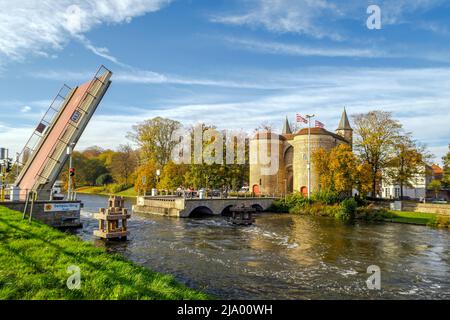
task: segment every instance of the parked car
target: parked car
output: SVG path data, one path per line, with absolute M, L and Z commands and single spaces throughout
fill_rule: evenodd
M 432 202 L 432 203 L 437 204 L 447 204 L 447 200 L 446 200 L 442 198 L 438 199 L 434 199 Z

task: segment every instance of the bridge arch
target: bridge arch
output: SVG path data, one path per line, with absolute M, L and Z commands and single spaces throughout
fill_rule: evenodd
M 209 207 L 205 206 L 198 206 L 191 210 L 191 211 L 188 216 L 192 218 L 205 216 L 214 215 L 214 213 Z
M 254 204 L 252 204 L 251 207 L 255 209 L 256 209 L 257 212 L 261 212 L 265 210 L 264 209 L 260 204 L 256 203 Z
M 230 210 L 234 205 L 232 204 L 230 205 L 228 205 L 224 207 L 221 211 L 221 215 L 224 216 L 231 216 L 231 214 L 232 214 Z

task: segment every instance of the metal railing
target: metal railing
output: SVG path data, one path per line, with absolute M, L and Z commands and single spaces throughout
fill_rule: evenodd
M 53 124 L 54 121 L 61 109 L 67 97 L 72 90 L 73 89 L 69 87 L 65 83 L 60 89 L 43 116 L 22 150 L 17 156 L 13 165 L 17 167 L 21 171 L 26 165 L 33 157 L 35 151 L 40 143 L 49 131 L 49 129 Z M 20 173 L 17 178 L 21 177 L 21 173 Z
M 56 199 L 55 196 L 54 189 L 46 189 L 34 190 L 24 189 L 26 190 L 15 191 L 15 197 L 19 196 L 19 199 L 25 199 L 32 191 L 35 193 L 37 201 L 55 201 L 59 200 L 64 201 L 76 201 L 77 197 L 75 192 L 70 196 L 66 193 L 59 193 L 56 195 L 62 195 L 65 197 L 62 199 Z M 10 188 L 5 188 L 5 202 L 11 202 L 12 192 Z M 22 201 L 24 200 L 19 200 Z

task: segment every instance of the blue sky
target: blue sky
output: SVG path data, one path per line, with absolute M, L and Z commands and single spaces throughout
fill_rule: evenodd
M 315 113 L 331 132 L 336 128 L 344 105 L 350 115 L 375 109 L 390 110 L 399 121 L 440 160 L 450 142 L 450 2 L 435 0 L 372 1 L 358 0 L 343 1 L 321 0 L 166 0 L 34 1 L 24 0 L 15 2 L 0 0 L 0 145 L 8 147 L 14 152 L 20 150 L 61 85 L 65 83 L 72 87 L 91 78 L 97 67 L 103 64 L 114 72 L 112 85 L 78 145 L 78 149 L 93 145 L 112 148 L 127 142 L 125 135 L 135 123 L 156 116 L 169 117 L 190 124 L 199 121 L 212 123 L 221 128 L 252 130 L 263 122 L 268 122 L 280 130 L 285 114 L 294 122 L 296 113 Z M 366 26 L 368 4 L 376 4 L 381 8 L 382 30 L 369 30 Z

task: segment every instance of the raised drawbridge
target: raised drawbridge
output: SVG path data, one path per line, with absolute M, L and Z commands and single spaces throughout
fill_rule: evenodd
M 15 186 L 19 193 L 20 200 L 24 200 L 31 190 L 35 192 L 40 200 L 48 200 L 50 196 L 50 191 L 62 170 L 69 156 L 66 151 L 69 146 L 73 147 L 78 141 L 103 97 L 109 86 L 112 72 L 102 65 L 91 80 L 74 88 L 63 85 L 32 134 L 16 161 L 20 172 L 15 181 Z

